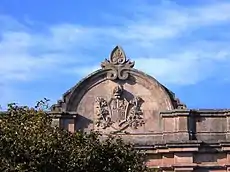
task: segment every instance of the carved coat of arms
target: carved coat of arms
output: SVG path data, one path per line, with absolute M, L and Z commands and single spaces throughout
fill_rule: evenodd
M 135 97 L 131 100 L 127 100 L 123 93 L 123 88 L 121 85 L 117 85 L 113 90 L 113 96 L 108 100 L 107 100 L 102 97 L 97 97 L 96 100 L 96 108 L 95 106 L 96 114 L 96 119 L 95 123 L 97 127 L 104 129 L 108 128 L 106 127 L 110 127 L 116 130 L 122 130 L 128 127 L 130 127 L 134 129 L 136 129 L 144 124 L 143 115 L 143 113 L 140 107 L 141 105 L 141 101 L 142 101 L 140 97 Z

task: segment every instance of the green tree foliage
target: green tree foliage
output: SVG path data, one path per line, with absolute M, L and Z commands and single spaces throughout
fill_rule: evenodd
M 22 107 L 14 104 L 10 104 L 7 113 L 1 114 L 0 119 L 0 172 L 33 172 L 37 171 L 42 172 L 142 172 L 147 170 L 144 164 L 144 155 L 141 153 L 135 150 L 133 145 L 123 142 L 121 138 L 109 136 L 104 139 L 101 139 L 102 137 L 99 133 L 93 132 L 87 134 L 82 132 L 71 133 L 56 127 L 52 127 L 51 124 L 52 120 L 43 109 L 38 106 L 35 108 Z

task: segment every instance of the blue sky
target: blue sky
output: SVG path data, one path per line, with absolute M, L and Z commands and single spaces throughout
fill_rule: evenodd
M 13 102 L 31 106 L 44 97 L 50 98 L 52 103 L 61 98 L 62 94 L 75 84 L 83 77 L 100 67 L 100 62 L 107 58 L 115 45 L 121 45 L 129 58 L 136 62 L 135 67 L 151 75 L 175 93 L 190 108 L 230 108 L 230 76 L 229 72 L 230 64 L 230 0 L 198 0 L 194 1 L 176 0 L 131 0 L 127 1 L 119 0 L 77 0 L 57 0 L 38 0 L 0 0 L 0 103 L 4 109 L 6 103 Z

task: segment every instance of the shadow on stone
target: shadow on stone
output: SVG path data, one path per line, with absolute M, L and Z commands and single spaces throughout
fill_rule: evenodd
M 75 130 L 82 130 L 88 128 L 89 125 L 93 123 L 93 121 L 92 120 L 87 118 L 83 116 L 78 114 L 77 119 L 76 117 L 76 121 L 77 121 L 75 126 Z

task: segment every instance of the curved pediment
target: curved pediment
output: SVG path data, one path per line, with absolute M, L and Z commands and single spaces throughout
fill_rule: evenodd
M 87 128 L 94 129 L 105 130 L 110 132 L 113 131 L 119 131 L 124 130 L 128 132 L 144 132 L 159 131 L 160 129 L 159 124 L 160 112 L 165 111 L 172 110 L 176 108 L 185 108 L 185 106 L 181 105 L 179 101 L 175 99 L 174 94 L 162 85 L 154 78 L 134 68 L 134 62 L 127 59 L 125 54 L 121 47 L 116 46 L 111 53 L 109 59 L 106 59 L 101 65 L 102 68 L 86 77 L 66 93 L 62 101 L 52 107 L 52 110 L 75 112 L 79 115 L 92 121 L 93 121 Z

